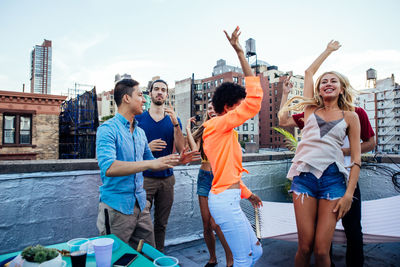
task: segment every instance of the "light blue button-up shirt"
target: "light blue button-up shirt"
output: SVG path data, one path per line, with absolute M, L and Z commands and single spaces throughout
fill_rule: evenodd
M 100 188 L 100 200 L 114 209 L 125 214 L 133 214 L 136 199 L 142 211 L 146 204 L 146 193 L 143 187 L 143 177 L 142 172 L 126 176 L 116 177 L 110 177 L 106 176 L 106 172 L 115 160 L 132 162 L 137 161 L 150 160 L 154 159 L 148 144 L 146 136 L 143 130 L 137 126 L 136 120 L 133 135 L 130 131 L 130 122 L 120 114 L 118 112 L 113 118 L 108 120 L 97 129 L 96 144 L 96 150 L 98 162 L 100 169 L 102 182 L 103 184 Z

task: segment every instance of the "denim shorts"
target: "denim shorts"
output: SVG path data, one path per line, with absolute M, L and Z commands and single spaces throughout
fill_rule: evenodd
M 199 196 L 203 196 L 208 197 L 212 185 L 213 175 L 212 171 L 207 171 L 200 169 L 198 174 L 197 185 L 197 193 Z
M 323 199 L 334 200 L 340 198 L 345 194 L 346 188 L 346 180 L 344 176 L 338 169 L 336 163 L 333 163 L 324 171 L 322 175 L 319 179 L 315 177 L 312 173 L 306 172 L 302 173 L 298 176 L 295 176 L 293 179 L 290 192 L 293 192 L 299 195 L 304 194 L 317 199 Z

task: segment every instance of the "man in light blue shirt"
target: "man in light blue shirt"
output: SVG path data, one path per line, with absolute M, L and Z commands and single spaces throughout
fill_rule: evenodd
M 118 112 L 115 117 L 107 121 L 97 129 L 96 151 L 103 184 L 100 188 L 100 199 L 97 226 L 101 235 L 113 233 L 126 243 L 136 248 L 139 239 L 144 239 L 146 243 L 154 245 L 154 236 L 152 223 L 149 210 L 150 204 L 146 199 L 146 193 L 143 187 L 143 177 L 142 172 L 146 170 L 163 170 L 198 159 L 199 155 L 195 152 L 184 153 L 180 155 L 174 154 L 155 159 L 150 151 L 145 133 L 142 129 L 138 127 L 134 117 L 143 112 L 142 105 L 146 102 L 139 87 L 139 83 L 131 79 L 124 79 L 116 84 L 114 90 L 114 99 L 118 108 Z

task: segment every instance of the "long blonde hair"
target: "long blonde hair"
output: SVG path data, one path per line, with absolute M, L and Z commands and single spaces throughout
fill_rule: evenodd
M 355 91 L 351 85 L 347 77 L 339 72 L 334 71 L 330 71 L 324 73 L 318 77 L 314 87 L 314 98 L 308 98 L 300 96 L 295 96 L 287 101 L 279 112 L 279 115 L 284 112 L 292 110 L 299 111 L 303 111 L 305 107 L 309 105 L 314 106 L 318 108 L 324 108 L 324 103 L 322 98 L 319 94 L 319 89 L 322 78 L 327 74 L 332 74 L 337 76 L 340 82 L 341 89 L 343 89 L 343 93 L 339 94 L 338 105 L 341 110 L 348 111 L 354 111 L 354 107 L 353 100 L 355 95 Z

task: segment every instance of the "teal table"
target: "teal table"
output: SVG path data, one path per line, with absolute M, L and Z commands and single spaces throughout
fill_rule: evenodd
M 125 253 L 139 254 L 135 261 L 129 266 L 133 267 L 136 266 L 145 267 L 150 266 L 154 267 L 154 264 L 152 262 L 125 243 L 116 236 L 112 234 L 101 237 L 108 237 L 113 239 L 117 242 L 119 242 L 119 248 L 113 251 L 112 260 L 112 264 Z M 86 265 L 88 267 L 96 267 L 95 256 L 87 256 Z M 52 248 L 69 250 L 67 242 L 48 246 L 46 247 Z M 18 252 L 11 253 L 0 255 L 0 262 L 14 256 L 19 255 L 20 251 Z M 72 266 L 71 264 L 70 257 L 62 257 L 67 262 L 67 266 Z

